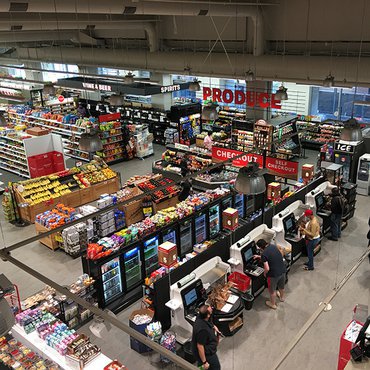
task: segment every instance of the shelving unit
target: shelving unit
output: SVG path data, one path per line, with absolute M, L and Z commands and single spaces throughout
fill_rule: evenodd
M 57 100 L 50 101 L 45 103 L 45 106 L 50 109 L 50 111 L 54 114 L 58 114 L 65 115 L 71 113 L 76 110 L 76 108 L 75 103 L 73 98 L 65 98 L 63 102 L 60 102 Z
M 233 149 L 247 152 L 253 149 L 254 143 L 253 125 L 254 125 L 253 121 L 249 120 L 234 119 L 232 122 L 232 132 L 231 136 Z

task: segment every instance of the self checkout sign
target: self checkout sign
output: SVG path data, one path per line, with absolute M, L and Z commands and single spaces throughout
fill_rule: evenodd
M 352 145 L 342 143 L 338 142 L 335 142 L 335 151 L 349 153 L 354 153 L 355 149 L 356 148 Z

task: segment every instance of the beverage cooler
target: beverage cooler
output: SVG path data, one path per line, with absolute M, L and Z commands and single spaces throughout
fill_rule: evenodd
M 221 214 L 225 209 L 230 208 L 231 208 L 233 204 L 232 196 L 230 196 L 226 197 L 226 198 L 222 200 L 221 205 Z
M 168 241 L 173 243 L 178 246 L 179 245 L 178 236 L 179 235 L 178 231 L 178 227 L 179 226 L 175 225 L 174 226 L 164 229 L 161 234 L 162 238 L 161 240 L 162 242 L 163 243 Z
M 220 203 L 216 203 L 218 204 L 211 205 L 208 210 L 209 228 L 209 239 L 213 239 L 220 233 L 221 229 L 221 220 Z
M 124 276 L 125 286 L 127 291 L 133 288 L 141 283 L 143 278 L 142 275 L 142 267 L 140 251 L 140 244 L 128 250 L 123 254 Z
M 337 164 L 343 165 L 343 182 L 349 182 L 356 183 L 357 173 L 357 169 L 360 156 L 364 153 L 364 144 L 362 141 L 355 144 L 351 142 L 339 141 L 334 143 L 334 162 Z
M 143 246 L 145 270 L 145 276 L 148 276 L 159 267 L 158 258 L 159 235 L 159 234 L 156 235 L 151 237 L 147 239 L 144 239 Z
M 101 273 L 102 289 L 104 300 L 104 305 L 106 305 L 113 301 L 113 300 L 123 292 L 122 281 L 121 266 L 119 257 L 116 257 L 100 266 Z
M 239 219 L 240 218 L 245 218 L 245 199 L 244 194 L 236 193 L 234 197 L 234 208 L 238 210 Z
M 180 240 L 180 244 L 178 249 L 178 253 L 182 259 L 187 253 L 191 253 L 193 250 L 193 227 L 192 218 L 190 217 L 180 222 L 179 226 Z
M 207 211 L 203 211 L 195 213 L 194 220 L 194 243 L 197 244 L 202 243 L 208 239 L 208 229 L 207 215 Z

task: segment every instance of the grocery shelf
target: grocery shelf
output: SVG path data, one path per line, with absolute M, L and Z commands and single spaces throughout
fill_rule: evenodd
M 30 178 L 30 176 L 25 174 L 26 173 L 23 173 L 19 172 L 14 169 L 7 167 L 3 166 L 5 165 L 0 164 L 0 168 L 1 168 L 9 172 L 15 173 L 16 174 L 22 177 Z M 15 168 L 19 169 L 20 168 L 14 167 Z
M 14 163 L 18 163 L 22 165 L 27 167 L 28 169 L 27 163 L 12 159 L 12 158 L 5 157 L 0 155 L 0 158 L 7 160 L 13 161 Z

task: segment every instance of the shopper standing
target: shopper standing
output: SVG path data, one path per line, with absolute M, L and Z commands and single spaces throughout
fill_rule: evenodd
M 207 132 L 205 137 L 204 140 L 204 146 L 207 150 L 212 151 L 213 140 L 211 136 L 211 132 Z
M 331 206 L 331 212 L 332 212 L 330 216 L 331 228 L 331 237 L 327 238 L 334 241 L 338 241 L 338 240 L 341 236 L 341 222 L 344 209 L 344 203 L 340 193 L 338 187 L 336 187 L 332 189 L 331 197 L 332 195 Z
M 280 302 L 283 302 L 285 298 L 285 294 L 286 268 L 283 258 L 282 254 L 278 248 L 275 244 L 268 243 L 263 239 L 259 239 L 257 242 L 257 246 L 263 251 L 261 256 L 254 256 L 254 258 L 260 258 L 263 263 L 264 267 L 264 273 L 267 278 L 269 294 L 270 294 L 270 300 L 265 302 L 267 306 L 273 309 L 277 309 L 276 300 L 276 292 L 278 288 Z
M 199 313 L 193 327 L 192 346 L 193 353 L 197 360 L 199 366 L 203 366 L 203 369 L 216 370 L 220 370 L 221 366 L 217 354 L 218 339 L 217 335 L 221 334 L 216 326 L 212 324 L 211 319 L 212 311 L 212 307 L 208 305 L 202 305 L 199 310 Z
M 308 260 L 304 269 L 308 271 L 310 270 L 314 270 L 314 250 L 320 241 L 320 225 L 318 219 L 313 215 L 313 211 L 310 209 L 305 210 L 305 216 L 309 218 L 309 222 L 307 223 L 306 227 L 299 227 L 300 232 L 304 235 L 306 239 L 306 243 Z

